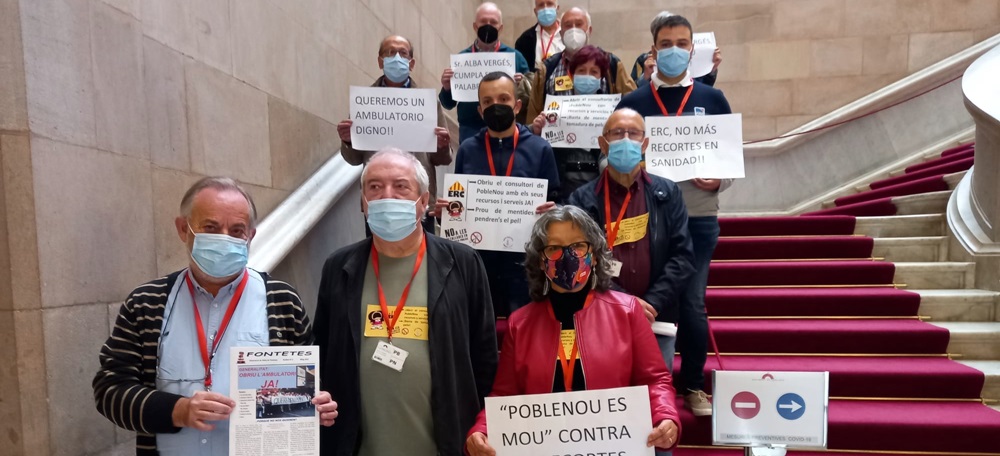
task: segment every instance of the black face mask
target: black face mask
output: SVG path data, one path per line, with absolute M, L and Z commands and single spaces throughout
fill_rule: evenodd
M 505 131 L 511 127 L 515 120 L 515 115 L 513 107 L 505 104 L 497 103 L 483 109 L 483 118 L 486 125 L 490 130 L 497 132 L 501 132 Z
M 477 31 L 477 36 L 480 42 L 484 44 L 490 44 L 494 43 L 498 40 L 499 36 L 499 30 L 495 27 L 491 25 L 487 24 L 479 27 Z

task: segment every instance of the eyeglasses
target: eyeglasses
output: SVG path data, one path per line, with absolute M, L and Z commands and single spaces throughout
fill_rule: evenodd
M 558 260 L 562 257 L 567 248 L 578 258 L 584 258 L 591 250 L 591 243 L 583 241 L 585 242 L 577 242 L 567 246 L 555 245 L 549 245 L 544 247 L 542 252 L 546 259 L 551 260 Z
M 617 128 L 608 130 L 604 134 L 605 138 L 611 141 L 621 140 L 627 136 L 629 139 L 639 141 L 644 138 L 645 132 L 641 130 Z
M 381 53 L 380 57 L 384 59 L 392 57 L 398 54 L 401 57 L 410 61 L 411 57 L 409 50 L 389 50 Z

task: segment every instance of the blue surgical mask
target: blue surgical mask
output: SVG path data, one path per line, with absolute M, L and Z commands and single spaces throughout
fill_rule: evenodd
M 597 93 L 601 86 L 601 82 L 599 78 L 589 75 L 573 75 L 573 85 L 575 93 L 587 95 Z
M 556 20 L 557 12 L 556 8 L 545 8 L 538 11 L 537 14 L 538 21 L 542 26 L 547 27 L 553 24 Z
M 232 276 L 240 272 L 246 267 L 248 259 L 248 244 L 247 240 L 235 238 L 225 234 L 201 233 L 195 233 L 191 230 L 194 235 L 193 247 L 191 253 L 191 257 L 200 270 L 211 277 L 224 278 Z
M 414 232 L 417 227 L 417 216 L 416 201 L 395 199 L 381 199 L 368 202 L 368 211 L 367 222 L 373 234 L 386 241 L 393 242 L 400 241 Z
M 391 81 L 398 84 L 405 82 L 410 77 L 410 60 L 402 57 L 398 53 L 394 56 L 383 58 L 383 70 L 386 77 Z
M 658 71 L 666 76 L 671 78 L 679 76 L 687 70 L 691 55 L 690 51 L 677 46 L 661 49 L 657 53 L 656 61 Z
M 615 141 L 609 143 L 608 158 L 608 164 L 617 171 L 621 173 L 629 173 L 642 161 L 642 147 L 641 142 L 633 141 L 627 138 Z

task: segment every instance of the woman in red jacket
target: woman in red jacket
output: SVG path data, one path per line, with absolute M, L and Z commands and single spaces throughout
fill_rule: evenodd
M 611 290 L 612 259 L 602 230 L 583 210 L 573 206 L 560 206 L 542 215 L 534 226 L 525 261 L 532 303 L 513 313 L 509 320 L 509 330 L 504 340 L 491 397 L 589 390 L 648 385 L 653 428 L 646 445 L 666 449 L 674 448 L 679 438 L 680 421 L 674 406 L 675 390 L 643 309 L 635 297 Z M 467 438 L 466 449 L 471 456 L 495 455 L 488 441 L 485 411 L 481 411 Z

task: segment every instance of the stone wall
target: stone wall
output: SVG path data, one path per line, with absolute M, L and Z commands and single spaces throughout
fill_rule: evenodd
M 1000 33 L 1000 0 L 767 0 L 561 0 L 561 12 L 578 5 L 592 14 L 593 34 L 591 42 L 615 53 L 630 66 L 640 54 L 650 49 L 652 41 L 648 26 L 654 15 L 663 9 L 688 17 L 697 31 L 714 31 L 723 57 L 717 88 L 723 89 L 735 112 L 744 114 L 744 136 L 747 140 L 768 138 L 784 133 L 988 37 Z M 510 44 L 535 22 L 531 0 L 502 0 L 498 2 L 505 14 L 503 39 Z
M 376 57 L 379 41 L 391 31 L 411 38 L 418 58 L 415 80 L 422 86 L 436 87 L 449 53 L 469 44 L 476 0 L 0 0 L 0 189 L 0 268 L 0 432 L 0 453 L 16 455 L 132 454 L 129 433 L 117 430 L 94 409 L 90 383 L 97 366 L 97 356 L 122 299 L 134 286 L 185 265 L 184 252 L 171 223 L 184 189 L 203 175 L 224 174 L 246 183 L 264 216 L 340 147 L 334 124 L 346 117 L 349 85 L 369 85 L 379 73 Z

